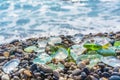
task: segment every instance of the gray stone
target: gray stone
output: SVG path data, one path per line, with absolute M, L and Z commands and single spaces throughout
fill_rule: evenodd
M 53 76 L 58 79 L 59 79 L 60 75 L 58 71 L 53 71 Z
M 80 75 L 81 74 L 81 70 L 79 69 L 77 69 L 73 71 L 72 74 L 74 76 Z

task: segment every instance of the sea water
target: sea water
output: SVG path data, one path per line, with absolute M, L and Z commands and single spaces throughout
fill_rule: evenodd
M 103 32 L 120 31 L 120 0 L 0 0 L 0 43 L 8 42 L 14 39 L 23 39 L 28 37 L 45 36 L 58 35 L 62 34 L 67 35 L 73 35 L 79 33 L 87 34 L 91 32 L 94 33 L 99 32 Z

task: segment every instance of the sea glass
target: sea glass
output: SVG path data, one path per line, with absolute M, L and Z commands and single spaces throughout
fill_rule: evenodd
M 107 56 L 116 56 L 117 55 L 115 50 L 111 49 L 102 49 L 97 51 L 100 55 Z
M 35 46 L 28 46 L 30 47 L 26 47 L 24 50 L 25 52 L 30 53 L 37 50 L 37 47 Z
M 120 47 L 120 41 L 115 41 L 114 44 L 114 46 L 118 47 L 119 45 Z
M 38 46 L 40 49 L 43 48 L 45 49 L 46 46 L 48 41 L 46 40 L 40 40 L 42 41 L 38 41 Z
M 54 45 L 62 42 L 62 39 L 59 37 L 50 37 L 48 41 L 49 46 L 50 45 Z
M 83 46 L 89 50 L 98 50 L 102 49 L 102 46 L 98 44 L 92 43 L 85 43 Z
M 2 68 L 4 72 L 9 74 L 12 70 L 13 70 L 19 65 L 20 61 L 19 59 L 13 59 L 8 62 L 4 64 Z
M 110 43 L 110 39 L 105 37 L 94 37 L 96 38 L 92 38 L 94 39 L 94 43 L 102 45 L 102 48 L 106 49 L 110 47 L 111 46 L 112 46 Z
M 64 48 L 59 48 L 58 51 L 55 52 L 52 56 L 52 57 L 60 60 L 65 60 L 63 59 L 67 58 L 68 54 L 67 50 Z
M 113 56 L 108 56 L 110 57 L 105 57 L 101 58 L 101 61 L 106 64 L 113 67 L 120 67 L 120 60 Z
M 51 58 L 48 54 L 44 53 L 42 53 L 36 56 L 39 56 L 33 60 L 33 63 L 40 64 L 45 64 L 50 61 L 52 60 L 52 56 Z

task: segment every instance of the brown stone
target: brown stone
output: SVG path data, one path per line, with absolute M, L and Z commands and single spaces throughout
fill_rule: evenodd
M 5 57 L 9 57 L 10 53 L 8 52 L 3 52 L 3 56 Z
M 29 77 L 33 76 L 32 75 L 30 71 L 28 70 L 24 70 L 23 73 Z

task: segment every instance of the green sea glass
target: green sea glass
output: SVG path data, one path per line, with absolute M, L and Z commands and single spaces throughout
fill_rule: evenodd
M 83 46 L 89 50 L 98 50 L 102 49 L 102 46 L 98 44 L 92 43 L 85 43 Z
M 112 46 L 109 41 L 110 41 L 110 39 L 105 37 L 96 37 L 94 38 L 95 42 L 94 43 L 102 45 L 102 48 L 106 49 L 110 47 L 111 46 Z
M 35 46 L 30 46 L 24 49 L 24 51 L 28 53 L 30 53 L 37 50 L 37 47 Z
M 120 41 L 115 41 L 114 46 L 116 46 L 116 47 L 120 46 Z

